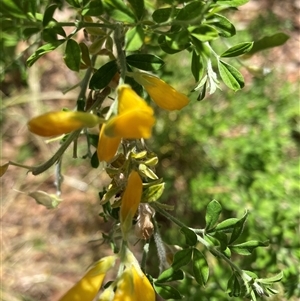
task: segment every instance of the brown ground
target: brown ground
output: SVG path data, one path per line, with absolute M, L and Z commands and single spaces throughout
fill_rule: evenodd
M 49 193 L 55 193 L 53 170 L 48 171 L 36 177 L 26 173 L 26 170 L 11 166 L 1 181 L 1 245 L 2 263 L 1 267 L 2 299 L 7 301 L 24 300 L 46 301 L 55 300 L 82 275 L 87 266 L 109 252 L 108 246 L 99 242 L 88 242 L 102 238 L 101 232 L 109 230 L 99 216 L 100 208 L 97 195 L 103 185 L 107 184 L 107 179 L 101 169 L 89 170 L 89 161 L 80 159 L 75 162 L 66 156 L 63 166 L 65 181 L 62 188 L 63 201 L 57 209 L 49 210 L 38 204 L 26 193 L 38 190 L 43 190 Z M 60 53 L 54 52 L 41 59 L 29 72 L 29 87 L 16 90 L 7 98 L 3 99 L 5 122 L 2 131 L 2 163 L 12 160 L 29 165 L 35 165 L 46 160 L 58 147 L 54 144 L 45 144 L 44 140 L 29 134 L 26 128 L 26 121 L 31 117 L 52 108 L 66 106 L 72 109 L 78 90 L 63 95 L 61 91 L 77 83 L 77 77 L 63 65 Z M 300 24 L 299 17 L 300 1 L 278 1 L 250 1 L 235 17 L 241 27 L 253 20 L 259 11 L 272 9 L 283 20 L 290 19 L 295 29 L 289 32 L 291 39 L 282 47 L 271 50 L 267 61 L 261 61 L 260 56 L 256 56 L 252 59 L 254 64 L 272 66 L 285 70 L 285 79 L 299 85 L 300 48 L 299 33 Z M 79 156 L 84 155 L 85 149 L 79 149 Z M 68 152 L 71 158 L 71 148 Z

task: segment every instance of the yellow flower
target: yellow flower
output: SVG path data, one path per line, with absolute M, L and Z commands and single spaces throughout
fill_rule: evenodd
M 142 192 L 142 181 L 137 171 L 133 171 L 129 174 L 127 185 L 123 194 L 121 202 L 120 211 L 120 216 L 121 228 L 124 240 L 126 241 L 128 233 L 131 228 L 132 224 L 132 220 L 137 210 L 141 200 Z
M 118 280 L 117 289 L 113 301 L 155 301 L 155 293 L 153 288 L 146 275 L 142 272 L 140 268 L 137 268 L 133 265 L 129 265 L 131 266 L 126 267 L 119 281 Z
M 58 111 L 56 112 L 49 112 L 31 119 L 28 123 L 28 129 L 33 133 L 45 137 L 61 135 L 85 127 L 93 127 L 100 123 L 102 120 L 96 115 L 84 112 L 64 111 Z
M 127 85 L 122 85 L 117 89 L 118 97 L 118 114 L 110 119 L 106 124 L 102 126 L 99 136 L 99 139 L 97 151 L 99 160 L 109 162 L 114 156 L 118 148 L 120 142 L 122 138 L 129 139 L 149 138 L 155 121 L 153 109 L 147 105 L 146 101 L 137 95 L 131 87 Z
M 98 145 L 97 149 L 97 153 L 99 161 L 104 161 L 108 162 L 113 158 L 117 151 L 120 143 L 122 139 L 118 137 L 114 138 L 109 137 L 105 135 L 105 125 L 103 124 L 100 131 Z
M 159 78 L 151 74 L 143 72 L 134 72 L 133 75 L 134 79 L 145 88 L 147 92 L 155 103 L 160 107 L 166 110 L 179 110 L 186 106 L 189 102 L 188 98 L 185 94 L 181 93 L 176 90 L 171 86 Z
M 118 115 L 110 119 L 107 123 L 105 127 L 105 134 L 109 137 L 116 137 L 128 139 L 132 139 L 149 138 L 151 135 L 151 131 L 155 121 L 153 109 L 147 105 L 146 101 L 136 94 L 134 90 L 130 86 L 126 85 L 122 85 L 117 89 L 118 97 Z
M 113 256 L 108 256 L 103 258 L 96 263 L 95 263 L 93 267 L 89 269 L 89 271 L 62 297 L 58 301 L 93 301 L 98 292 L 101 286 L 105 276 L 106 272 L 112 267 L 113 267 L 117 256 L 111 255 Z

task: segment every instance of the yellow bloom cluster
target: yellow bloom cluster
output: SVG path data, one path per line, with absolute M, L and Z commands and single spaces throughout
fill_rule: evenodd
M 100 294 L 98 301 L 155 301 L 155 293 L 153 288 L 147 277 L 142 271 L 135 257 L 127 247 L 123 247 L 119 255 L 108 256 L 101 259 L 68 291 L 65 294 L 59 301 L 93 301 L 100 289 L 107 272 L 113 267 L 118 257 L 121 259 L 121 264 L 119 268 L 119 275 L 114 282 Z
M 113 158 L 118 148 L 120 142 L 122 138 L 127 139 L 132 139 L 149 138 L 155 121 L 153 109 L 147 105 L 146 101 L 136 94 L 136 93 L 129 85 L 120 85 L 117 90 L 118 96 L 118 114 L 110 119 L 101 129 L 99 139 L 97 152 L 99 160 L 108 162 Z

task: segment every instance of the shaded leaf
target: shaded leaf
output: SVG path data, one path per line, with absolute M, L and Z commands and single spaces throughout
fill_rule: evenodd
M 97 149 L 92 156 L 91 159 L 91 166 L 94 168 L 98 168 L 99 166 L 99 161 L 97 153 Z
M 118 67 L 116 61 L 117 60 L 112 60 L 99 68 L 93 75 L 91 79 L 89 84 L 89 88 L 93 90 L 99 90 L 104 88 L 107 86 L 118 71 Z
M 166 285 L 158 284 L 154 284 L 154 288 L 157 293 L 158 294 L 163 298 L 167 300 L 170 299 L 182 299 L 182 297 L 180 293 L 174 288 L 170 286 Z
M 164 65 L 164 61 L 162 59 L 155 55 L 149 54 L 133 54 L 126 57 L 126 62 L 133 67 L 139 68 L 139 69 L 147 71 L 154 71 L 158 70 Z
M 144 0 L 128 0 L 128 1 L 130 4 L 138 20 L 141 20 L 144 14 Z
M 231 244 L 239 238 L 243 231 L 248 215 L 247 211 L 244 216 L 240 219 L 238 221 L 235 225 L 232 232 L 229 242 L 229 244 Z
M 176 20 L 189 21 L 195 21 L 194 19 L 198 20 L 200 15 L 201 17 L 203 7 L 204 5 L 203 3 L 198 1 L 194 1 L 187 4 L 179 11 L 176 17 Z
M 64 56 L 64 60 L 68 68 L 74 71 L 78 71 L 77 72 L 80 70 L 81 52 L 80 48 L 78 44 L 75 40 L 71 39 L 70 38 L 67 42 Z
M 56 4 L 51 4 L 53 5 L 48 6 L 45 11 L 43 16 L 43 20 L 42 23 L 45 28 L 47 26 L 49 22 L 53 20 L 53 15 L 55 11 L 58 7 Z
M 118 21 L 125 22 L 129 22 L 131 23 L 135 21 L 135 17 L 131 10 L 128 7 L 122 0 L 107 0 L 104 2 L 104 6 L 110 16 L 111 17 L 116 20 Z
M 187 265 L 190 261 L 192 256 L 192 249 L 190 248 L 186 249 L 184 249 L 177 252 L 174 255 L 172 266 L 174 270 L 177 270 L 183 266 Z
M 196 245 L 197 241 L 197 237 L 196 233 L 192 230 L 186 227 L 182 227 L 180 230 L 180 232 L 184 234 L 186 240 L 186 244 L 190 246 L 192 246 Z
M 222 231 L 226 233 L 231 232 L 232 232 L 233 229 L 235 225 L 239 220 L 240 219 L 234 218 L 230 218 L 221 222 L 213 229 L 207 232 Z
M 217 30 L 213 27 L 208 25 L 202 25 L 198 27 L 197 27 L 191 31 L 191 35 L 197 39 L 202 42 L 205 42 L 213 40 L 217 38 L 218 38 L 219 35 Z
M 92 0 L 94 1 L 91 1 L 85 5 L 81 12 L 81 15 L 86 16 L 100 16 L 103 12 L 103 6 L 101 1 L 97 0 Z
M 158 23 L 162 23 L 167 21 L 170 17 L 175 16 L 177 15 L 180 10 L 173 7 L 169 7 L 167 8 L 161 8 L 154 11 L 152 15 L 153 20 Z

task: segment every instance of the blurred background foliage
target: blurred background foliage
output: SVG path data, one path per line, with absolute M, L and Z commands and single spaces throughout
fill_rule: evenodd
M 156 173 L 165 179 L 166 188 L 160 201 L 175 206 L 174 215 L 188 225 L 194 227 L 204 228 L 205 207 L 213 199 L 219 200 L 223 208 L 222 218 L 241 217 L 247 209 L 250 213 L 247 224 L 242 237 L 243 241 L 253 238 L 270 241 L 270 247 L 256 249 L 252 255 L 235 259 L 241 267 L 258 273 L 262 277 L 272 276 L 264 272 L 273 273 L 284 271 L 283 282 L 277 286 L 280 294 L 273 296 L 272 300 L 296 300 L 300 299 L 299 261 L 300 257 L 299 230 L 300 211 L 299 206 L 299 148 L 300 144 L 299 79 L 299 68 L 295 80 L 287 80 L 286 65 L 295 58 L 289 55 L 298 50 L 294 48 L 289 50 L 286 58 L 277 61 L 278 52 L 283 57 L 284 52 L 265 51 L 251 60 L 241 60 L 238 64 L 246 78 L 246 87 L 241 91 L 235 93 L 222 86 L 222 90 L 200 102 L 196 100 L 197 94 L 191 94 L 191 104 L 181 111 L 168 113 L 160 110 L 156 111 L 157 123 L 153 138 L 148 144 L 158 154 L 160 161 Z M 22 38 L 20 27 L 27 20 L 17 19 L 16 23 L 2 22 L 2 32 L 0 38 L 1 52 L 1 97 L 5 104 L 13 97 L 26 92 L 28 81 L 28 73 L 24 63 L 30 54 L 30 46 L 23 52 L 16 52 Z M 294 7 L 295 11 L 286 9 L 287 14 L 283 17 L 277 14 L 281 1 L 272 1 L 256 2 L 256 9 L 246 22 L 242 19 L 247 13 L 239 17 L 238 13 L 234 13 L 241 28 L 237 36 L 232 39 L 233 43 L 257 39 L 280 30 L 293 34 L 299 27 L 294 21 L 293 13 L 297 13 L 296 1 L 290 1 L 288 7 Z M 191 301 L 202 300 L 231 300 L 226 293 L 227 282 L 221 279 L 228 279 L 231 272 L 213 257 L 209 257 L 211 277 L 205 289 L 194 286 L 189 277 L 178 289 L 188 296 L 185 300 Z M 166 57 L 166 64 L 160 75 L 168 82 L 185 92 L 191 91 L 193 87 L 189 61 L 185 59 L 186 52 Z M 8 288 L 7 273 L 2 276 L 4 291 L 8 291 L 2 300 L 54 300 L 52 289 L 43 294 L 31 289 L 26 290 L 16 279 L 13 283 L 14 292 Z M 165 242 L 171 244 L 180 244 L 179 231 L 163 218 L 159 218 L 160 226 L 168 230 L 162 233 Z M 19 147 L 18 157 L 25 161 L 32 157 L 32 152 L 38 152 L 37 148 L 27 144 L 26 138 Z M 0 123 L 7 130 L 11 124 L 9 106 L 3 106 Z M 73 265 L 78 265 L 78 270 L 73 268 L 73 272 L 82 273 L 82 262 L 79 254 L 69 259 Z M 98 211 L 89 207 L 85 212 L 87 220 L 97 218 Z M 43 246 L 43 239 L 39 240 L 35 236 L 34 247 L 47 253 L 47 245 Z M 13 135 L 6 130 L 2 135 L 2 143 L 16 143 L 10 139 Z M 88 223 L 84 233 L 99 231 L 99 224 Z M 15 222 L 4 214 L 2 222 L 4 226 Z M 45 228 L 38 238 L 44 235 L 52 229 Z M 39 265 L 38 259 L 32 258 L 32 265 Z M 12 207 L 11 214 L 16 211 L 16 204 L 10 203 Z M 26 116 L 30 116 L 25 106 L 18 109 L 24 110 Z M 155 257 L 148 262 L 155 268 Z M 95 246 L 85 245 L 86 249 L 92 248 L 95 253 Z M 40 1 L 40 5 L 46 5 L 49 1 Z M 5 152 L 1 157 L 10 157 Z M 18 220 L 18 225 L 22 226 L 22 220 Z M 8 260 L 6 264 L 17 264 Z M 102 245 L 99 252 L 105 252 Z M 0 12 L 2 20 L 5 12 Z M 54 290 L 63 289 L 54 286 Z M 7 236 L 8 240 L 14 238 Z M 15 277 L 13 272 L 9 274 Z M 35 227 L 33 222 L 32 231 Z

